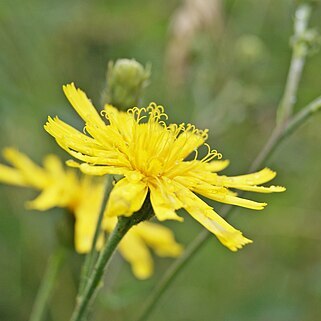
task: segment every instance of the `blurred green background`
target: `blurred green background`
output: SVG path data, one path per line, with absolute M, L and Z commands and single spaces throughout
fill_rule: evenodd
M 56 153 L 68 159 L 42 127 L 48 115 L 57 116 L 81 128 L 81 122 L 63 96 L 61 85 L 73 81 L 86 92 L 98 107 L 104 83 L 107 61 L 119 58 L 134 58 L 143 63 L 152 62 L 152 78 L 144 99 L 144 104 L 154 101 L 164 105 L 173 122 L 193 122 L 200 128 L 210 128 L 209 143 L 232 162 L 226 174 L 243 173 L 269 136 L 274 125 L 276 106 L 283 92 L 291 51 L 289 46 L 295 6 L 295 1 L 260 0 L 239 1 L 235 0 L 150 1 L 146 0 L 70 1 L 11 0 L 0 2 L 0 148 L 15 146 L 39 162 L 46 153 Z M 279 172 L 274 184 L 286 185 L 287 193 L 277 195 L 253 195 L 254 199 L 268 202 L 269 206 L 262 212 L 239 209 L 230 221 L 256 242 L 237 253 L 231 253 L 213 237 L 198 253 L 165 294 L 150 320 L 201 321 L 213 320 L 228 321 L 321 321 L 321 164 L 321 115 L 317 115 L 280 146 L 267 165 Z M 45 213 L 26 211 L 23 206 L 25 201 L 35 196 L 33 192 L 0 185 L 0 320 L 20 321 L 27 319 L 48 258 L 58 244 L 57 229 L 68 226 L 65 213 L 55 209 Z M 156 258 L 156 273 L 149 281 L 139 281 L 134 278 L 128 265 L 117 255 L 111 264 L 104 288 L 100 293 L 91 320 L 133 321 L 154 286 L 172 260 Z M 73 307 L 82 257 L 70 250 L 54 290 L 46 320 L 67 320 Z M 296 106 L 297 111 L 321 93 L 321 56 L 319 52 L 309 58 L 303 75 Z M 168 222 L 180 242 L 187 245 L 202 228 L 185 214 L 184 224 Z M 320 29 L 321 7 L 313 11 L 311 26 Z M 219 212 L 220 204 L 213 204 Z

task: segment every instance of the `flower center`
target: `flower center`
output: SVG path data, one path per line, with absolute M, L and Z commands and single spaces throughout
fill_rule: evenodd
M 187 162 L 191 168 L 200 162 L 208 162 L 217 157 L 222 157 L 216 150 L 211 150 L 208 144 L 205 143 L 208 131 L 196 129 L 194 125 L 189 124 L 185 125 L 184 123 L 179 125 L 173 124 L 167 125 L 163 119 L 167 120 L 168 116 L 164 112 L 164 108 L 153 103 L 148 108 L 131 108 L 128 112 L 135 120 L 132 124 L 132 140 L 129 145 L 128 150 L 128 159 L 133 169 L 138 171 L 146 177 L 153 178 L 160 177 L 168 173 L 180 165 L 186 157 L 195 152 L 194 161 L 196 161 L 198 156 L 198 148 L 203 145 L 208 148 L 206 156 L 196 162 Z

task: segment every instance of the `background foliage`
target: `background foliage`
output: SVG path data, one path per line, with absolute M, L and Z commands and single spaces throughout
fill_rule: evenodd
M 107 61 L 119 58 L 134 58 L 143 63 L 152 62 L 152 78 L 143 103 L 154 101 L 164 105 L 172 121 L 197 123 L 198 128 L 210 128 L 210 143 L 232 161 L 228 174 L 243 172 L 266 140 L 274 124 L 276 106 L 282 94 L 290 56 L 289 38 L 292 33 L 294 1 L 261 0 L 187 1 L 74 1 L 13 0 L 0 2 L 0 147 L 15 146 L 39 162 L 46 153 L 56 153 L 67 159 L 42 127 L 48 115 L 56 115 L 81 128 L 81 124 L 63 96 L 61 85 L 73 81 L 84 90 L 98 107 L 104 83 Z M 297 132 L 277 150 L 268 165 L 279 173 L 275 182 L 287 186 L 287 192 L 279 195 L 255 196 L 259 200 L 267 200 L 270 205 L 262 212 L 240 209 L 231 221 L 256 242 L 237 253 L 230 253 L 213 237 L 186 268 L 166 294 L 152 317 L 154 321 L 162 320 L 283 321 L 313 321 L 321 319 L 321 258 L 320 175 L 321 115 L 317 115 Z M 0 320 L 27 320 L 48 257 L 59 243 L 71 244 L 68 257 L 55 288 L 47 320 L 67 320 L 73 307 L 82 257 L 72 252 L 71 218 L 57 209 L 49 213 L 29 212 L 23 209 L 23 202 L 34 196 L 33 192 L 0 185 Z M 116 255 L 94 310 L 94 320 L 131 320 L 171 261 L 158 258 L 155 277 L 143 282 L 134 279 L 127 264 Z M 298 95 L 297 110 L 321 93 L 320 73 L 321 54 L 309 58 Z M 184 224 L 170 222 L 166 224 L 175 229 L 178 240 L 185 244 L 192 240 L 201 227 L 186 215 Z M 320 7 L 314 11 L 311 25 L 320 29 Z

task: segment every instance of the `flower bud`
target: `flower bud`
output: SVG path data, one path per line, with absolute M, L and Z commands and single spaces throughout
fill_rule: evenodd
M 106 86 L 102 95 L 102 104 L 110 104 L 122 110 L 125 110 L 139 104 L 141 97 L 142 99 L 143 90 L 149 83 L 150 74 L 151 74 L 149 64 L 145 68 L 134 59 L 118 59 L 115 63 L 111 61 L 108 65 L 106 77 Z

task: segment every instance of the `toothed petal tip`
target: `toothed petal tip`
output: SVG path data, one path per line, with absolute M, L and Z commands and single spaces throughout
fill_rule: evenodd
M 217 236 L 222 243 L 224 245 L 232 251 L 235 252 L 244 247 L 244 246 L 253 242 L 252 240 L 247 238 L 243 236 L 242 232 L 238 230 L 235 230 L 233 234 L 234 235 L 225 236 L 221 236 L 217 235 Z
M 273 185 L 269 187 L 273 192 L 282 192 L 286 191 L 286 188 L 283 186 L 275 186 Z

